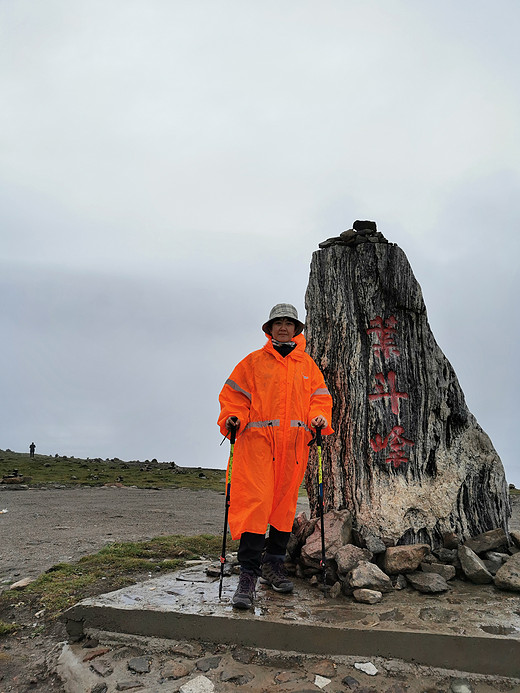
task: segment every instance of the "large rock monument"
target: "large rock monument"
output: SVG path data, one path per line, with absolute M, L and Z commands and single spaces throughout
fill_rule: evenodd
M 325 511 L 347 509 L 351 512 L 358 537 L 391 545 L 425 543 L 433 547 L 441 546 L 452 533 L 462 540 L 501 526 L 507 533 L 510 514 L 509 494 L 502 463 L 490 440 L 470 412 L 453 369 L 433 337 L 420 287 L 402 250 L 378 233 L 374 222 L 355 222 L 354 228 L 320 244 L 320 249 L 313 254 L 306 297 L 306 330 L 308 350 L 323 372 L 334 401 L 333 426 L 336 432 L 325 441 L 323 454 Z M 308 465 L 307 486 L 313 515 L 317 513 L 316 456 L 313 452 Z

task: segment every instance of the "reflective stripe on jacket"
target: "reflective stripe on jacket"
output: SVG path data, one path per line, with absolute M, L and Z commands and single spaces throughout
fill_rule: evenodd
M 321 432 L 328 435 L 334 431 L 330 428 L 332 400 L 320 371 L 314 361 L 305 351 L 305 338 L 302 334 L 295 336 L 296 347 L 284 358 L 274 348 L 270 338 L 262 349 L 252 352 L 236 366 L 220 393 L 221 412 L 218 423 L 224 436 L 228 433 L 224 424 L 229 416 L 237 416 L 241 423 L 235 444 L 231 484 L 231 498 L 229 510 L 229 526 L 233 539 L 239 538 L 242 532 L 265 533 L 269 523 L 281 531 L 291 531 L 300 487 L 305 473 L 309 452 L 308 443 L 312 436 L 311 420 L 322 414 L 330 424 Z

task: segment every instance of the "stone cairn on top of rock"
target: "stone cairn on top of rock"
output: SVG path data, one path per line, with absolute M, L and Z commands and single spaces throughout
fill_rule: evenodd
M 388 243 L 388 241 L 381 232 L 377 230 L 376 222 L 367 220 L 364 221 L 356 220 L 352 228 L 344 231 L 339 236 L 329 238 L 319 244 L 319 248 L 323 249 L 335 245 L 342 246 L 348 246 L 352 247 L 366 243 Z
M 477 583 L 492 582 L 501 589 L 520 591 L 520 535 L 507 528 L 511 509 L 503 466 L 489 439 L 469 410 L 455 373 L 432 335 L 421 291 L 403 251 L 378 232 L 374 221 L 355 221 L 352 228 L 323 242 L 313 256 L 306 298 L 306 333 L 308 350 L 322 371 L 334 402 L 332 426 L 336 432 L 323 443 L 323 466 L 327 580 L 334 590 L 362 600 L 379 599 L 384 592 L 408 584 L 423 592 L 445 591 L 456 576 Z M 317 457 L 311 452 L 306 479 L 312 518 L 297 516 L 288 550 L 288 567 L 294 574 L 319 580 L 321 550 L 317 490 Z

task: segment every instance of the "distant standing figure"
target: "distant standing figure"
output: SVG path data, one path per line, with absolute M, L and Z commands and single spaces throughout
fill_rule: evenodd
M 33 458 L 34 458 L 35 453 L 35 449 L 36 447 L 33 441 L 30 445 L 30 457 Z

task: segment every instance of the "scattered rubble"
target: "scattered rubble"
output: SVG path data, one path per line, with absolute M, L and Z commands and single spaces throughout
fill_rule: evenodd
M 31 583 L 35 581 L 35 578 L 27 577 L 25 577 L 11 584 L 9 587 L 10 590 L 22 590 L 26 587 Z
M 89 639 L 76 643 L 59 643 L 47 660 L 47 667 L 57 672 L 66 685 L 66 690 L 90 693 L 104 693 L 127 690 L 160 691 L 167 693 L 209 693 L 241 689 L 263 691 L 277 690 L 294 693 L 319 689 L 326 691 L 333 690 L 382 691 L 386 693 L 414 693 L 419 690 L 446 691 L 453 693 L 490 693 L 496 690 L 513 690 L 519 680 L 470 674 L 406 663 L 400 660 L 379 657 L 361 658 L 347 655 L 326 657 L 258 648 L 232 647 L 212 643 L 168 640 L 112 633 L 97 632 L 95 637 L 103 640 L 105 656 L 86 662 L 83 654 L 90 643 Z
M 366 662 L 368 663 L 355 663 L 354 666 L 357 669 L 369 675 L 374 676 L 378 673 L 378 672 L 377 668 L 370 662 Z

